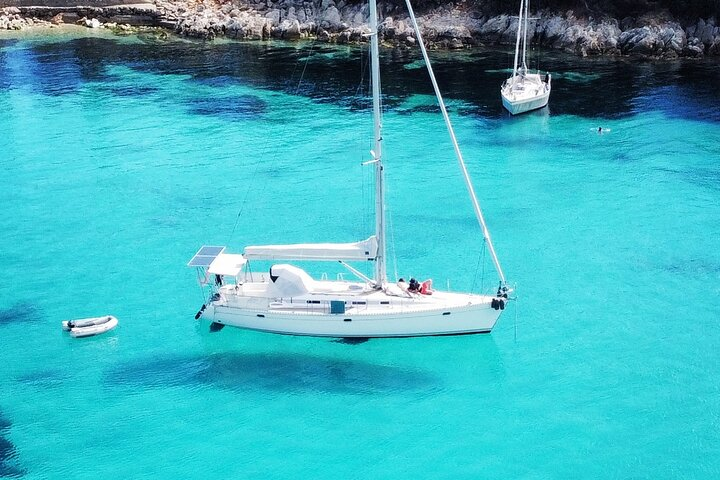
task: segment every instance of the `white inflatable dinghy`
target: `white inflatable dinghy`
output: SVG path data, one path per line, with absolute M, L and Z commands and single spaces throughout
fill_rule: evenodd
M 85 337 L 100 334 L 111 330 L 117 326 L 118 322 L 117 318 L 110 315 L 96 317 L 76 320 L 64 321 L 62 323 L 63 330 L 70 331 L 70 335 L 74 337 Z

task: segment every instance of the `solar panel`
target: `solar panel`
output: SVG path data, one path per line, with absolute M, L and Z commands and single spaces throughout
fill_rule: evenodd
M 196 255 L 211 256 L 216 256 L 224 250 L 226 248 L 223 246 L 202 246 L 198 252 L 197 251 Z
M 188 263 L 188 266 L 193 267 L 208 267 L 218 255 L 219 255 L 225 250 L 225 246 L 202 246 L 198 251 L 192 258 Z

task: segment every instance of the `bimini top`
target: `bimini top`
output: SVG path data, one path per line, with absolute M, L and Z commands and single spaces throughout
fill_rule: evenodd
M 247 261 L 241 254 L 232 254 L 220 253 L 213 261 L 208 268 L 208 272 L 211 274 L 234 276 L 238 276 L 247 262 Z
M 377 256 L 378 247 L 376 237 L 372 236 L 363 241 L 352 243 L 329 243 L 254 246 L 245 247 L 244 255 L 245 259 L 266 260 L 301 260 L 324 261 L 361 261 L 374 260 Z
M 224 253 L 226 247 L 220 246 L 203 246 L 187 264 L 191 267 L 204 267 L 208 269 L 208 273 L 222 275 L 237 276 L 248 261 L 241 255 Z

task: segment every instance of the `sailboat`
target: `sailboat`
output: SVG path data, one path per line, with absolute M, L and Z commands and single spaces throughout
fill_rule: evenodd
M 370 45 L 373 112 L 373 142 L 372 159 L 365 164 L 374 167 L 375 199 L 375 233 L 364 240 L 348 243 L 295 244 L 246 246 L 242 253 L 231 253 L 223 246 L 202 246 L 187 265 L 196 268 L 200 282 L 210 290 L 206 301 L 194 317 L 210 320 L 214 326 L 223 325 L 281 334 L 350 338 L 393 337 L 487 333 L 493 329 L 508 301 L 511 290 L 507 285 L 431 67 L 411 5 L 407 4 L 419 43 L 483 236 L 499 278 L 498 293 L 486 295 L 435 290 L 425 282 L 418 288 L 389 281 L 386 271 L 386 229 L 384 183 L 383 146 L 377 11 L 376 0 L 370 0 Z M 287 262 L 323 261 L 340 262 L 357 280 L 314 278 L 299 266 Z M 365 275 L 349 263 L 374 261 L 374 274 L 372 278 Z M 267 272 L 257 273 L 248 266 L 254 261 L 274 262 Z
M 523 113 L 544 107 L 548 104 L 551 88 L 551 76 L 548 72 L 544 75 L 539 73 L 529 73 L 527 66 L 527 39 L 528 17 L 528 0 L 521 0 L 516 41 L 513 71 L 511 77 L 504 82 L 501 88 L 501 94 L 503 105 L 512 115 Z

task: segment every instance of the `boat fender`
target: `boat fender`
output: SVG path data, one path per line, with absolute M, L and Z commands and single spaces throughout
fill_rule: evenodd
M 491 306 L 494 310 L 498 310 L 499 306 L 498 304 L 498 300 L 494 298 L 491 301 Z

